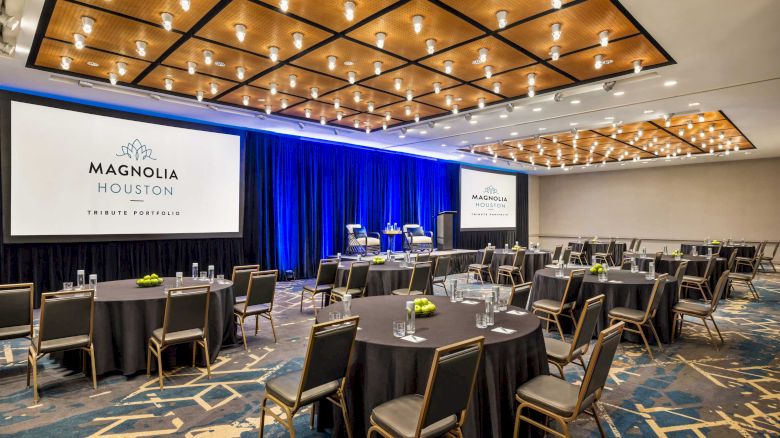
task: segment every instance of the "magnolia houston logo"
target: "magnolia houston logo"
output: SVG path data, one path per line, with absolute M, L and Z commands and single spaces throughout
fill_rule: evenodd
M 119 147 L 119 152 L 114 155 L 124 161 L 120 163 L 111 163 L 90 161 L 88 173 L 98 175 L 117 178 L 113 180 L 98 181 L 97 188 L 98 193 L 155 196 L 174 196 L 174 186 L 170 184 L 179 179 L 175 169 L 155 166 L 157 159 L 153 154 L 153 150 L 136 138 L 135 140 Z
M 481 193 L 472 193 L 472 199 L 475 207 L 491 210 L 498 208 L 506 208 L 506 204 L 508 201 L 507 197 L 501 194 L 497 188 L 492 185 L 488 185 L 483 189 Z

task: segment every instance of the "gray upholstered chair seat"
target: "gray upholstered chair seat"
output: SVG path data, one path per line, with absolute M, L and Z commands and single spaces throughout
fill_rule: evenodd
M 534 301 L 532 307 L 538 309 L 551 312 L 557 312 L 559 309 L 561 304 L 560 301 L 549 299 L 541 299 L 543 300 Z M 564 303 L 563 308 L 564 310 L 572 308 L 575 302 Z
M 733 273 L 733 272 L 728 274 L 728 278 L 734 280 L 734 279 L 738 280 L 749 281 L 747 280 L 752 280 L 753 276 L 751 273 Z
M 432 240 L 430 236 L 413 236 L 412 235 L 411 240 L 413 244 L 431 244 Z
M 519 268 L 515 266 L 511 265 L 500 265 L 497 270 L 501 270 L 515 272 L 519 271 Z
M 60 351 L 79 348 L 88 346 L 90 341 L 89 335 L 79 335 L 75 336 L 41 341 L 39 354 L 44 354 L 49 352 Z M 32 344 L 31 348 L 35 349 L 38 344 L 38 339 L 37 336 L 32 338 Z
M 350 295 L 361 295 L 363 290 L 356 288 L 347 289 L 346 287 L 337 287 L 332 289 L 331 293 L 335 295 L 342 296 L 349 294 Z
M 165 340 L 166 344 L 171 344 L 180 343 L 202 339 L 203 337 L 203 333 L 202 329 L 188 329 L 179 331 L 171 332 L 166 333 Z M 152 336 L 161 343 L 163 334 L 163 328 L 158 328 L 152 332 Z
M 407 288 L 400 288 L 402 289 L 398 289 L 391 291 L 392 295 L 409 295 L 414 296 L 423 295 L 422 291 L 413 290 L 411 291 Z
M 245 303 L 234 304 L 234 311 L 245 316 L 255 315 L 269 312 L 270 308 L 269 304 L 261 304 L 250 306 L 245 310 Z
M 423 404 L 423 396 L 416 394 L 411 394 L 394 399 L 384 403 L 374 408 L 372 412 L 372 418 L 376 424 L 385 430 L 400 438 L 413 438 L 415 435 L 417 424 Z M 421 438 L 430 437 L 437 437 L 452 429 L 456 425 L 457 419 L 456 415 L 451 415 L 430 425 L 422 430 L 420 436 Z
M 475 263 L 477 264 L 471 264 L 467 267 L 470 269 L 489 269 L 490 265 L 486 265 Z
M 705 277 L 683 275 L 683 281 L 686 282 L 695 282 L 700 283 L 706 281 Z
M 289 406 L 294 405 L 298 392 L 301 380 L 301 370 L 270 379 L 266 383 L 266 392 Z M 299 404 L 303 406 L 317 400 L 335 393 L 339 389 L 340 381 L 332 381 L 303 392 Z
M 646 311 L 623 307 L 618 307 L 611 309 L 608 313 L 610 317 L 616 317 L 620 318 L 624 320 L 629 320 L 639 322 L 643 320 L 645 315 Z
M 0 340 L 17 338 L 21 337 L 30 336 L 30 325 L 24 325 L 5 327 L 0 327 Z
M 708 315 L 711 307 L 710 303 L 692 301 L 690 300 L 681 300 L 673 306 L 673 311 L 677 312 L 681 312 L 690 314 L 701 315 Z
M 240 296 L 235 296 L 234 301 L 236 303 L 244 303 L 246 300 L 246 295 L 242 295 Z
M 380 244 L 380 240 L 376 238 L 372 237 L 357 237 L 356 240 L 360 245 L 373 246 L 379 246 Z
M 328 284 L 323 284 L 319 285 L 313 284 L 303 285 L 303 289 L 311 293 L 321 293 L 330 291 L 332 289 L 332 285 Z
M 545 337 L 545 347 L 548 358 L 552 359 L 558 362 L 567 363 L 568 356 L 571 346 L 571 344 L 557 339 Z M 571 360 L 581 356 L 587 347 L 586 345 L 574 351 Z
M 574 412 L 578 399 L 578 394 L 580 390 L 580 386 L 571 384 L 566 381 L 550 375 L 542 375 L 534 378 L 520 386 L 517 390 L 517 394 L 520 398 L 533 404 L 547 409 L 559 415 L 566 417 L 571 416 Z M 592 396 L 591 400 L 585 399 L 581 407 L 581 410 L 588 408 L 592 402 Z

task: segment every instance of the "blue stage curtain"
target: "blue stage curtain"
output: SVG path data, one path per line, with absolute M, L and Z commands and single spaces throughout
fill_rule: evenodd
M 292 137 L 250 132 L 247 137 L 247 158 L 256 174 L 247 178 L 247 187 L 256 186 L 255 199 L 248 202 L 246 214 L 252 215 L 256 209 L 259 236 L 245 236 L 246 243 L 256 245 L 258 261 L 264 266 L 282 271 L 293 270 L 299 276 L 315 276 L 319 259 L 346 250 L 346 224 L 360 223 L 369 231 L 379 231 L 389 223 L 418 223 L 427 231 L 433 231 L 435 216 L 439 211 L 457 209 L 458 164 L 357 147 L 352 147 Z M 401 249 L 401 236 L 395 240 L 396 249 Z

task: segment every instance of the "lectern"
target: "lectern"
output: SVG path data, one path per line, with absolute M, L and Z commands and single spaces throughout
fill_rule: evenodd
M 443 211 L 437 214 L 437 238 L 436 247 L 440 250 L 449 250 L 453 249 L 454 221 L 454 216 L 458 211 Z

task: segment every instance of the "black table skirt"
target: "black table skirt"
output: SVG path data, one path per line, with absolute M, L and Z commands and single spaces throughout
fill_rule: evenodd
M 450 264 L 448 274 L 450 275 L 467 272 L 468 266 L 481 260 L 481 253 L 475 252 L 446 254 L 450 256 Z M 431 252 L 431 259 L 434 260 L 441 255 L 436 252 Z
M 523 271 L 523 277 L 526 282 L 532 281 L 534 274 L 537 270 L 541 269 L 552 262 L 552 253 L 545 251 L 540 251 L 536 252 L 525 252 L 525 263 Z M 502 278 L 499 282 L 498 275 L 498 267 L 502 265 L 509 265 L 513 264 L 515 252 L 499 249 L 494 252 L 493 258 L 491 264 L 491 271 L 494 281 L 500 284 L 511 284 L 507 278 Z M 482 252 L 480 250 L 477 263 L 482 260 Z
M 618 307 L 625 307 L 637 309 L 645 309 L 649 300 L 653 285 L 653 280 L 645 280 L 642 274 L 633 274 L 627 271 L 615 270 L 610 270 L 608 276 L 610 280 L 624 281 L 624 283 L 599 282 L 597 276 L 587 273 L 580 289 L 576 296 L 576 306 L 574 314 L 578 318 L 586 300 L 601 294 L 605 294 L 605 301 L 596 331 L 604 330 L 609 324 L 608 310 Z M 531 302 L 542 299 L 560 300 L 563 296 L 570 269 L 565 269 L 565 278 L 556 278 L 553 269 L 547 268 L 536 272 L 533 282 Z M 672 309 L 677 300 L 677 282 L 671 277 L 667 283 L 653 323 L 662 341 L 668 344 L 671 340 L 673 314 Z M 563 317 L 559 319 L 564 330 L 571 333 L 574 326 L 569 318 Z M 638 334 L 624 332 L 623 338 L 632 342 L 642 342 Z M 654 336 L 645 329 L 649 342 L 654 342 Z
M 576 252 L 584 252 L 586 256 L 585 263 L 590 263 L 592 255 L 598 252 L 606 252 L 610 243 L 606 242 L 593 243 L 592 241 L 584 241 L 582 242 L 569 242 L 569 246 Z M 616 242 L 613 251 L 612 256 L 616 264 L 620 264 L 624 253 L 626 249 L 626 244 L 622 243 Z
M 123 280 L 98 284 L 97 297 L 95 301 L 93 339 L 95 351 L 95 365 L 98 374 L 117 373 L 132 375 L 146 370 L 146 347 L 154 329 L 162 328 L 165 304 L 164 288 L 175 284 L 175 278 L 166 278 L 163 286 L 151 288 L 139 289 L 138 293 L 158 295 L 160 298 L 134 299 L 131 292 L 135 280 Z M 220 285 L 213 283 L 209 307 L 209 325 L 208 342 L 211 363 L 215 361 L 222 346 L 237 343 L 236 329 L 233 313 L 234 292 L 231 284 Z M 179 365 L 190 366 L 192 358 L 192 348 L 189 343 L 170 347 L 163 352 L 163 367 L 168 368 Z M 69 351 L 64 353 L 52 354 L 54 358 L 65 366 L 76 369 L 81 367 L 81 351 Z M 122 288 L 122 296 L 110 296 L 112 287 Z M 206 283 L 185 279 L 185 286 L 202 285 Z M 199 350 L 197 358 L 199 364 L 206 365 Z M 153 359 L 152 369 L 157 369 Z
M 401 267 L 401 263 L 396 261 L 388 261 L 381 265 L 371 265 L 368 274 L 365 295 L 366 297 L 388 295 L 394 290 L 408 287 L 413 269 Z M 337 272 L 337 284 L 340 286 L 346 286 L 349 273 L 350 261 L 343 261 Z
M 484 311 L 484 305 L 451 304 L 446 297 L 430 298 L 438 305 L 437 314 L 428 321 L 418 319 L 416 335 L 429 339 L 419 345 L 392 339 L 392 320 L 401 318 L 404 297 L 378 297 L 353 301 L 353 314 L 361 315 L 360 326 L 345 391 L 354 436 L 366 436 L 371 410 L 382 403 L 403 395 L 415 393 L 424 394 L 435 347 L 479 335 L 486 336 L 484 353 L 463 431 L 465 437 L 508 437 L 512 434 L 516 404 L 514 394 L 519 385 L 539 375 L 549 374 L 541 323 L 531 315 L 521 317 L 500 313 L 496 313 L 496 325 L 517 329 L 517 334 L 503 335 L 475 328 L 474 313 Z M 334 425 L 333 437 L 346 436 L 339 411 L 330 407 L 330 403 L 325 402 L 318 405 L 320 428 Z M 538 432 L 524 424 L 520 436 L 534 435 Z M 438 334 L 424 328 L 427 323 L 439 324 Z M 318 323 L 327 320 L 328 308 L 318 314 Z M 342 311 L 342 306 L 336 302 L 334 310 Z M 508 340 L 496 341 L 500 336 L 508 336 Z
M 685 275 L 702 277 L 706 271 L 707 261 L 707 256 L 687 256 L 683 259 L 688 261 Z M 656 273 L 667 273 L 673 277 L 682 260 L 675 260 L 673 256 L 668 255 L 664 255 L 656 269 Z M 713 290 L 721 275 L 727 268 L 727 259 L 719 256 L 716 260 L 709 278 L 709 285 Z M 685 288 L 682 291 L 683 298 L 702 299 L 701 295 L 697 290 Z M 640 270 L 647 271 L 652 258 L 643 258 L 640 256 L 636 256 L 637 264 Z
M 756 247 L 749 245 L 734 244 L 730 245 L 717 245 L 698 243 L 681 243 L 681 251 L 685 254 L 691 254 L 693 247 L 696 247 L 698 255 L 707 255 L 708 248 L 719 249 L 718 255 L 721 257 L 728 258 L 731 254 L 732 250 L 736 248 L 738 257 L 746 257 L 751 258 L 755 256 Z

